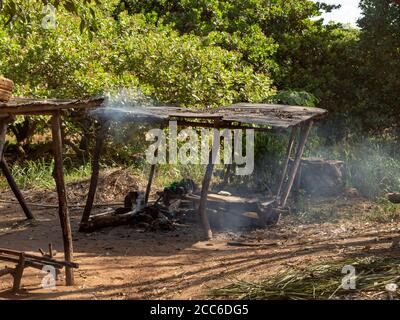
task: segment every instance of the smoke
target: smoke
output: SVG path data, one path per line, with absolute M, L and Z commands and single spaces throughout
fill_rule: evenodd
M 160 103 L 145 95 L 139 89 L 132 89 L 122 88 L 115 92 L 109 92 L 105 94 L 105 100 L 99 108 L 90 111 L 90 116 L 100 121 L 103 125 L 107 123 L 109 127 L 108 134 L 112 136 L 114 145 L 118 144 L 121 151 L 125 150 L 132 149 L 132 153 L 141 153 L 144 146 L 144 137 L 146 132 L 151 128 L 158 127 L 166 122 L 167 118 L 163 116 L 154 114 L 154 109 L 160 107 Z
M 396 142 L 391 139 L 382 137 L 380 138 L 365 138 L 361 140 L 349 142 L 344 141 L 332 146 L 328 146 L 320 145 L 315 147 L 311 154 L 317 156 L 344 161 L 344 178 L 347 186 L 356 188 L 361 195 L 372 199 L 383 195 L 388 192 L 392 192 L 400 190 L 400 155 Z
M 136 90 L 124 88 L 115 93 L 106 93 L 104 101 L 100 107 L 90 112 L 93 117 L 101 119 L 103 121 L 110 121 L 118 123 L 126 122 L 127 123 L 134 122 L 137 124 L 144 124 L 161 122 L 167 118 L 155 114 L 149 109 L 159 106 L 160 104 L 142 93 L 140 90 Z

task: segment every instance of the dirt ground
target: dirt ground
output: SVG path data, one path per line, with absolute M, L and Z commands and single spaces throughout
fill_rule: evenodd
M 253 280 L 262 279 L 283 269 L 346 258 L 373 255 L 400 255 L 400 251 L 392 248 L 393 240 L 400 235 L 400 222 L 374 223 L 365 219 L 365 215 L 371 210 L 372 204 L 364 199 L 345 196 L 312 203 L 317 210 L 322 208 L 332 216 L 317 222 L 305 223 L 290 216 L 284 216 L 276 228 L 239 231 L 219 230 L 212 241 L 202 241 L 202 231 L 197 217 L 193 217 L 192 222 L 179 226 L 176 230 L 167 232 L 147 232 L 127 226 L 106 229 L 90 234 L 78 233 L 78 225 L 82 209 L 71 209 L 71 216 L 74 242 L 75 258 L 81 267 L 75 272 L 76 286 L 66 287 L 62 278 L 58 281 L 56 289 L 41 289 L 43 274 L 38 270 L 26 269 L 23 280 L 24 293 L 13 297 L 8 291 L 12 285 L 12 277 L 0 277 L 0 299 L 206 299 L 210 289 L 222 286 L 239 279 Z M 56 208 L 34 208 L 36 222 L 25 222 L 21 209 L 15 204 L 0 203 L 0 247 L 37 253 L 39 248 L 46 249 L 50 242 L 59 252 L 56 258 L 62 258 L 61 232 Z M 24 191 L 28 200 L 52 203 L 54 193 L 50 191 Z M 10 192 L 2 192 L 1 199 L 12 199 Z M 0 262 L 0 269 L 6 264 Z

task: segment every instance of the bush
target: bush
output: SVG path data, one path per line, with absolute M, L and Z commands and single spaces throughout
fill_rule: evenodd
M 178 36 L 178 33 L 167 28 L 160 30 L 153 29 L 145 30 L 139 28 L 133 31 L 129 26 L 132 22 L 133 17 L 124 17 L 120 23 L 120 40 L 115 51 L 120 53 L 118 57 L 120 61 L 117 68 L 122 72 L 130 72 L 138 78 L 140 83 L 146 86 L 147 92 L 153 95 L 157 100 L 189 107 L 211 107 L 224 105 L 240 101 L 260 102 L 271 96 L 274 92 L 271 88 L 271 81 L 268 75 L 254 72 L 252 67 L 242 62 L 240 54 L 228 51 L 217 46 L 204 46 L 200 38 L 193 35 Z

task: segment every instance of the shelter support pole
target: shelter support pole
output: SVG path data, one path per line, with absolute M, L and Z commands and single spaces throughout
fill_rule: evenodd
M 296 209 L 296 211 L 299 207 L 299 204 L 301 192 L 301 188 L 302 172 L 302 165 L 300 164 L 295 180 L 293 190 L 293 196 Z
M 297 127 L 293 127 L 291 131 L 291 132 L 285 158 L 282 174 L 276 197 L 277 201 L 280 201 L 280 199 L 282 191 L 286 177 L 289 165 L 289 163 L 292 152 L 294 145 L 295 139 L 297 132 Z
M 310 120 L 301 127 L 299 144 L 298 144 L 294 160 L 289 172 L 287 184 L 285 190 L 279 203 L 281 207 L 285 207 L 292 189 L 298 170 L 300 166 L 305 147 L 306 142 L 307 140 L 313 124 L 313 120 Z
M 6 135 L 7 131 L 8 123 L 10 120 L 10 118 L 4 118 L 0 120 L 0 156 L 3 157 L 5 145 L 6 139 Z
M 61 112 L 59 111 L 53 113 L 51 120 L 52 130 L 53 150 L 55 163 L 53 175 L 56 183 L 59 205 L 59 215 L 63 238 L 65 261 L 69 262 L 73 262 L 73 249 L 72 234 L 69 215 L 63 169 L 63 152 L 61 128 Z M 70 267 L 66 267 L 66 283 L 68 287 L 74 285 L 74 275 L 73 268 Z
M 148 181 L 145 194 L 144 204 L 147 205 L 150 195 L 151 189 L 155 174 L 156 168 L 156 164 L 152 164 L 150 170 L 149 178 Z
M 89 220 L 92 209 L 97 189 L 100 169 L 100 165 L 99 163 L 104 144 L 105 139 L 107 135 L 109 129 L 110 123 L 106 121 L 106 122 L 102 123 L 98 131 L 93 155 L 92 164 L 92 172 L 89 190 L 87 199 L 83 214 L 81 221 L 81 225 L 86 224 Z
M 156 170 L 156 163 L 154 163 L 151 165 L 148 182 L 146 188 L 145 194 L 144 205 L 147 205 L 149 199 L 154 178 Z M 158 154 L 158 148 L 155 152 L 155 155 L 157 158 Z
M 209 154 L 209 159 L 205 174 L 203 179 L 202 186 L 200 202 L 199 207 L 199 212 L 201 219 L 203 225 L 205 238 L 208 240 L 212 238 L 213 236 L 211 228 L 207 214 L 207 206 L 208 194 L 211 181 L 213 173 L 215 158 L 219 149 L 219 142 L 214 139 L 212 147 Z
M 226 170 L 225 170 L 223 178 L 222 187 L 225 187 L 229 182 L 229 180 L 231 177 L 233 169 L 233 164 L 227 164 L 226 166 Z
M 13 177 L 10 169 L 4 157 L 3 156 L 0 162 L 0 166 L 6 178 L 8 183 L 14 194 L 25 214 L 26 218 L 31 220 L 35 218 L 34 217 L 25 200 Z
M 5 146 L 8 123 L 12 121 L 15 118 L 11 116 L 5 119 L 2 119 L 0 126 L 0 167 L 4 174 L 6 178 L 9 185 L 23 210 L 27 219 L 35 219 L 25 200 L 15 181 L 13 177 L 10 169 L 4 157 L 4 150 Z

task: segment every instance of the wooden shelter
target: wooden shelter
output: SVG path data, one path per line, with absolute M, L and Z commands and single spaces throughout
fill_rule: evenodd
M 53 174 L 56 184 L 59 206 L 59 217 L 62 231 L 65 259 L 67 263 L 66 268 L 66 281 L 67 285 L 74 285 L 74 279 L 73 269 L 69 263 L 73 263 L 73 247 L 71 227 L 67 201 L 63 167 L 63 147 L 61 129 L 61 116 L 63 111 L 75 109 L 95 108 L 101 105 L 104 99 L 76 100 L 36 99 L 18 98 L 14 98 L 9 101 L 0 103 L 0 160 L 1 168 L 7 179 L 10 186 L 28 219 L 33 219 L 34 217 L 28 206 L 13 177 L 4 156 L 4 148 L 6 140 L 6 134 L 8 125 L 14 121 L 16 115 L 32 116 L 47 115 L 51 115 L 51 122 L 54 160 L 55 165 Z
M 166 127 L 170 121 L 176 121 L 178 126 L 185 127 L 228 129 L 254 129 L 255 131 L 283 133 L 290 130 L 290 136 L 278 189 L 275 198 L 260 202 L 260 217 L 266 224 L 275 223 L 276 217 L 270 215 L 271 210 L 278 210 L 285 207 L 292 188 L 300 165 L 306 142 L 314 121 L 318 121 L 326 115 L 327 111 L 322 109 L 280 105 L 243 103 L 221 108 L 201 110 L 192 110 L 176 107 L 163 106 L 142 108 L 138 109 L 132 108 L 113 108 L 103 107 L 96 110 L 94 115 L 102 124 L 97 136 L 97 141 L 93 156 L 92 166 L 93 170 L 89 192 L 81 223 L 82 231 L 89 222 L 97 187 L 99 172 L 99 161 L 103 146 L 111 122 L 139 124 L 147 123 L 158 124 L 162 127 Z M 208 193 L 214 167 L 212 159 L 212 148 L 209 157 L 209 161 L 202 184 L 201 197 L 192 200 L 199 203 L 199 211 L 207 240 L 212 237 L 212 233 L 206 210 L 208 198 L 222 198 Z M 145 203 L 149 198 L 150 192 L 156 169 L 156 165 L 152 165 L 145 195 Z M 289 169 L 289 163 L 295 144 L 296 136 L 299 136 L 293 163 Z M 219 199 L 223 201 L 231 201 L 232 199 Z M 252 201 L 247 198 L 240 201 Z
M 73 264 L 73 245 L 63 168 L 63 147 L 61 129 L 61 116 L 64 111 L 79 109 L 96 109 L 93 115 L 101 124 L 100 129 L 97 134 L 96 143 L 92 159 L 92 176 L 86 204 L 81 221 L 81 226 L 89 221 L 97 188 L 99 173 L 99 161 L 105 138 L 112 122 L 125 122 L 135 125 L 146 122 L 163 126 L 167 125 L 169 121 L 177 121 L 178 126 L 187 127 L 194 127 L 240 129 L 253 129 L 257 131 L 269 132 L 273 131 L 282 132 L 290 131 L 290 136 L 278 191 L 275 198 L 269 201 L 267 205 L 279 208 L 285 206 L 293 186 L 296 174 L 300 164 L 306 142 L 313 123 L 326 115 L 326 111 L 321 109 L 290 106 L 245 103 L 216 109 L 198 110 L 192 110 L 169 106 L 149 107 L 139 112 L 134 108 L 108 108 L 103 106 L 104 99 L 74 100 L 39 99 L 14 98 L 8 102 L 0 103 L 0 166 L 5 175 L 10 186 L 28 219 L 34 219 L 33 215 L 27 205 L 23 196 L 15 182 L 4 156 L 4 149 L 8 125 L 14 121 L 16 115 L 32 116 L 45 115 L 51 116 L 51 123 L 55 166 L 54 172 L 59 204 L 59 217 L 61 226 L 64 249 L 67 285 L 74 285 Z M 202 184 L 201 196 L 193 201 L 199 202 L 199 210 L 206 237 L 211 239 L 212 233 L 206 211 L 209 189 L 214 167 L 212 160 L 212 152 L 210 152 L 210 160 Z M 146 202 L 149 197 L 153 179 L 155 174 L 156 165 L 152 165 L 146 191 Z M 295 137 L 299 135 L 298 143 L 294 158 L 293 164 L 289 169 L 289 161 L 295 145 Z

